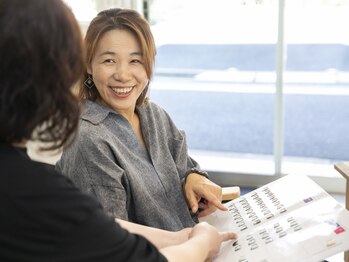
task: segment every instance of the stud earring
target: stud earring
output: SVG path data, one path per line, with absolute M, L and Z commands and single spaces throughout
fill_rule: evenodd
M 87 88 L 91 89 L 94 85 L 93 79 L 92 79 L 90 75 L 89 75 L 85 81 L 84 80 L 84 84 Z

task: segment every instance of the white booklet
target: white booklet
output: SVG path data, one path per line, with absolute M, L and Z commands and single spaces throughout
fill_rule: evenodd
M 239 236 L 237 241 L 229 241 L 222 244 L 219 254 L 213 260 L 217 262 L 314 262 L 323 260 L 337 253 L 349 250 L 349 212 L 331 196 L 307 176 L 289 175 L 272 182 L 229 202 L 224 204 L 230 210 L 226 212 L 218 210 L 214 213 L 199 220 L 213 224 L 219 231 L 232 231 L 237 232 Z

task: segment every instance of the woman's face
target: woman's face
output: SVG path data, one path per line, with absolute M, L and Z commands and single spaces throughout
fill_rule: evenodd
M 91 74 L 95 85 L 101 97 L 97 102 L 104 104 L 121 114 L 126 114 L 134 111 L 137 99 L 145 88 L 149 81 L 143 63 L 143 58 L 140 46 L 137 40 L 133 34 L 125 30 L 116 29 L 106 32 L 102 37 L 97 45 L 96 52 L 88 69 L 88 73 Z

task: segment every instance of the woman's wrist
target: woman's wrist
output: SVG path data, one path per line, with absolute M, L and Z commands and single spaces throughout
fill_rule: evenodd
M 171 232 L 172 234 L 172 245 L 175 245 L 180 244 L 187 241 L 189 238 L 190 234 L 192 230 L 192 228 L 185 228 L 183 229 L 175 232 Z
M 182 181 L 183 184 L 185 184 L 189 175 L 193 174 L 197 174 L 206 178 L 209 179 L 209 177 L 208 173 L 204 171 L 197 168 L 192 168 L 186 172 L 184 177 Z

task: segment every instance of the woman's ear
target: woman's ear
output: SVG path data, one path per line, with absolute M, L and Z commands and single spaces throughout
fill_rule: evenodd
M 88 65 L 86 69 L 87 69 L 87 73 L 91 75 L 92 75 L 92 70 L 90 65 Z

